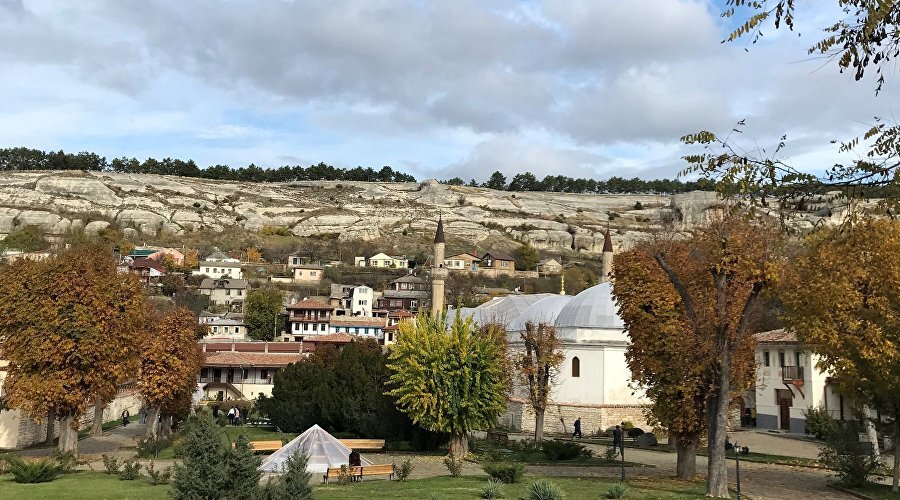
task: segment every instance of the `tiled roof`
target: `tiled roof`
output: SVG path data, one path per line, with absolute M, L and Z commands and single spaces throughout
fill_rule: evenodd
M 286 306 L 287 309 L 315 309 L 330 310 L 334 308 L 330 305 L 316 300 L 307 298 L 296 303 Z
M 271 367 L 284 366 L 302 359 L 304 355 L 297 353 L 257 353 L 235 352 L 226 351 L 224 352 L 205 352 L 205 366 L 248 366 Z
M 391 281 L 391 283 L 406 283 L 425 284 L 426 280 L 422 278 L 412 275 L 408 275 L 396 279 Z
M 304 343 L 351 343 L 356 338 L 348 334 L 340 333 L 335 334 L 315 335 L 309 335 L 304 337 Z
M 405 298 L 414 299 L 426 299 L 430 297 L 430 292 L 423 290 L 389 290 L 391 289 L 383 291 L 383 299 L 401 299 Z
M 223 267 L 232 268 L 239 268 L 241 267 L 240 263 L 231 262 L 213 261 L 204 261 L 199 264 L 199 267 L 212 267 L 225 268 Z
M 145 257 L 137 257 L 133 259 L 131 268 L 148 268 L 153 269 L 162 273 L 165 273 L 165 269 L 156 261 L 152 259 Z
M 795 344 L 799 343 L 796 336 L 793 332 L 789 332 L 784 329 L 778 329 L 765 332 L 760 332 L 755 335 L 757 342 L 761 344 Z
M 309 264 L 302 264 L 294 267 L 297 269 L 305 269 L 320 270 L 324 270 L 324 267 L 319 265 Z
M 485 257 L 490 256 L 495 260 L 499 260 L 512 261 L 516 260 L 513 257 L 506 253 L 501 251 L 492 251 L 490 252 L 486 252 L 484 256 L 483 255 L 481 260 L 486 260 Z
M 415 317 L 415 315 L 409 311 L 400 309 L 402 310 L 397 310 L 389 312 L 389 317 L 396 317 L 400 318 L 409 317 Z

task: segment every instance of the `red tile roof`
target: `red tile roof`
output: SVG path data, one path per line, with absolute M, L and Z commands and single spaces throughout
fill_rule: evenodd
M 284 366 L 302 359 L 304 355 L 297 353 L 252 353 L 224 351 L 226 352 L 206 352 L 204 366 L 243 366 L 266 367 L 277 367 Z
M 760 332 L 755 335 L 757 342 L 761 344 L 795 344 L 799 343 L 795 333 L 786 331 L 785 329 L 778 329 L 765 332 Z
M 355 338 L 350 335 L 342 333 L 335 333 L 337 334 L 314 335 L 304 336 L 304 343 L 351 343 Z
M 288 309 L 314 309 L 331 310 L 334 308 L 332 306 L 324 303 L 317 300 L 311 299 L 305 299 L 301 301 L 287 306 L 285 307 Z
M 363 317 L 343 316 L 333 316 L 330 320 L 330 326 L 363 327 L 382 327 L 386 326 L 386 318 Z

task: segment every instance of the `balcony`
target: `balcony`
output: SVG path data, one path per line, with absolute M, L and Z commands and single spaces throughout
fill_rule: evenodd
M 793 383 L 797 385 L 802 385 L 804 378 L 804 366 L 781 366 L 782 378 L 783 381 L 789 383 Z

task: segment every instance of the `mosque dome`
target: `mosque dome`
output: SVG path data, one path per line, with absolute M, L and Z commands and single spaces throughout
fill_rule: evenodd
M 624 329 L 624 323 L 618 315 L 618 310 L 612 295 L 612 285 L 608 281 L 582 291 L 564 306 L 557 316 L 555 325 L 559 328 L 569 327 L 580 328 L 591 328 Z
M 567 295 L 551 295 L 537 301 L 516 319 L 510 323 L 508 330 L 513 331 L 520 332 L 525 330 L 525 325 L 529 322 L 537 324 L 542 322 L 553 325 L 561 311 L 574 297 Z

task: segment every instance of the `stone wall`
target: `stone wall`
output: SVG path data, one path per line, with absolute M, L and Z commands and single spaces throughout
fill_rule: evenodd
M 649 431 L 643 412 L 645 405 L 631 405 L 563 403 L 551 403 L 545 412 L 544 425 L 544 434 L 571 434 L 573 430 L 573 423 L 577 418 L 581 418 L 582 434 L 587 435 L 598 434 L 613 426 L 624 421 L 630 421 L 636 426 Z M 507 404 L 507 410 L 500 416 L 499 423 L 512 430 L 524 432 L 532 432 L 535 426 L 535 415 L 530 405 L 522 399 L 510 399 Z
M 46 437 L 46 422 L 37 423 L 22 412 L 13 409 L 3 411 L 0 420 L 0 436 L 5 438 L 0 440 L 0 448 L 21 449 L 44 441 Z M 140 395 L 134 388 L 123 388 L 113 401 L 105 407 L 103 414 L 103 421 L 106 422 L 120 418 L 122 411 L 127 409 L 135 422 L 142 403 Z M 94 415 L 94 405 L 88 405 L 79 423 L 79 430 L 89 429 L 93 425 Z M 57 421 L 54 425 L 54 437 L 59 435 L 59 425 Z

